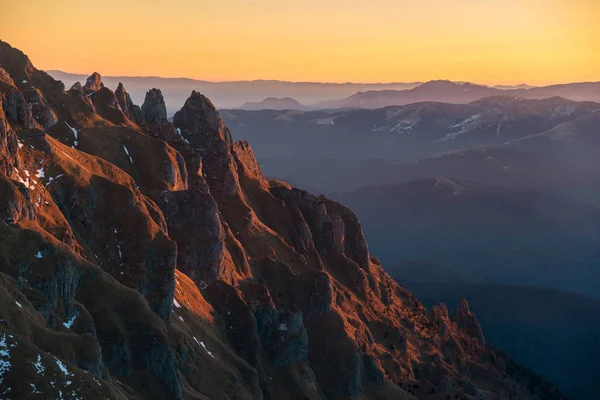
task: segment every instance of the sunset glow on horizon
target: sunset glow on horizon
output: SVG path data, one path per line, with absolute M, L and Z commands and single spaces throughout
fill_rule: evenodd
M 2 7 L 4 16 L 0 31 L 0 38 L 25 52 L 38 68 L 88 74 L 96 70 L 103 75 L 182 77 L 216 81 L 271 79 L 295 81 L 346 82 L 409 82 L 442 79 L 490 84 L 511 84 L 526 83 L 536 85 L 581 81 L 600 81 L 600 1 L 574 0 L 423 0 L 419 1 L 397 0 L 211 0 L 133 1 L 74 2 L 63 0 L 32 0 L 27 2 L 10 2 Z

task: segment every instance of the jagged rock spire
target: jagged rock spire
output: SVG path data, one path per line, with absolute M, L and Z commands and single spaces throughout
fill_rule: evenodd
M 223 140 L 229 148 L 233 145 L 231 136 L 214 105 L 207 97 L 193 90 L 191 95 L 186 101 L 182 109 L 176 113 L 173 120 L 175 125 L 179 128 L 186 131 L 190 134 L 190 139 L 197 147 L 208 148 L 217 141 Z
M 456 313 L 453 316 L 452 320 L 457 324 L 458 328 L 465 332 L 470 336 L 478 340 L 481 345 L 485 344 L 485 340 L 484 338 L 482 329 L 474 313 L 471 312 L 469 305 L 466 299 L 463 298 L 459 300 L 458 309 Z
M 79 81 L 78 81 L 74 83 L 70 89 L 71 90 L 77 91 L 83 93 L 83 87 Z
M 159 89 L 153 88 L 147 92 L 144 102 L 141 108 L 139 118 L 142 122 L 137 125 L 143 125 L 150 134 L 172 145 L 179 143 L 183 143 L 183 139 L 178 133 L 174 126 L 167 118 L 167 111 L 163 95 Z
M 16 87 L 15 83 L 6 70 L 0 67 L 0 83 L 2 83 L 12 87 Z
M 229 131 L 224 124 L 212 102 L 200 93 L 193 91 L 191 95 L 186 101 L 182 109 L 174 115 L 173 122 L 175 126 L 192 146 L 201 153 L 203 160 L 203 169 L 208 177 L 212 193 L 218 197 L 234 195 L 239 188 L 237 172 L 232 155 L 233 151 L 233 142 Z
M 0 95 L 1 105 L 7 118 L 17 121 L 23 124 L 23 126 L 30 129 L 35 128 L 37 124 L 33 118 L 30 106 L 15 85 L 14 81 L 7 71 L 0 67 L 0 83 L 5 87 Z
M 12 163 L 10 150 L 9 145 L 9 135 L 11 132 L 11 128 L 8 122 L 5 117 L 5 114 L 1 106 L 0 109 L 0 173 L 3 173 L 9 176 L 12 172 Z
M 48 129 L 55 125 L 59 120 L 57 115 L 47 103 L 40 90 L 34 89 L 30 91 L 28 96 L 30 105 L 34 119 L 45 129 Z
M 98 72 L 94 72 L 91 76 L 87 78 L 86 83 L 83 88 L 87 92 L 95 92 L 103 88 L 105 86 L 102 82 L 101 76 Z
M 132 121 L 139 125 L 143 125 L 143 121 L 142 112 L 139 106 L 135 105 L 132 100 L 130 96 L 125 89 L 123 84 L 119 82 L 115 95 L 119 105 L 124 114 Z
M 142 115 L 146 123 L 150 126 L 155 126 L 167 120 L 167 112 L 165 103 L 163 95 L 159 89 L 153 88 L 146 93 L 145 100 L 141 108 Z

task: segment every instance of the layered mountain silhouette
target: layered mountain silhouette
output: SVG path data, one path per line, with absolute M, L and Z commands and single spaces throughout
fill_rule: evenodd
M 190 89 L 204 92 L 212 98 L 218 108 L 235 108 L 249 102 L 254 103 L 261 102 L 268 98 L 292 98 L 312 109 L 373 108 L 402 105 L 418 102 L 431 101 L 454 103 L 468 103 L 484 97 L 498 96 L 521 97 L 531 99 L 540 99 L 559 96 L 576 101 L 600 101 L 599 89 L 600 83 L 594 82 L 571 83 L 539 87 L 524 84 L 516 85 L 497 85 L 492 87 L 465 82 L 438 81 L 397 83 L 343 83 L 293 82 L 270 80 L 215 82 L 183 78 L 138 77 L 123 76 L 106 76 L 102 78 L 109 87 L 116 87 L 120 81 L 129 88 L 134 101 L 142 102 L 148 87 L 159 87 L 166 98 L 169 116 L 183 105 Z M 49 74 L 56 79 L 63 81 L 69 87 L 76 82 L 85 80 L 88 75 L 76 74 L 50 69 Z M 283 109 L 274 104 L 273 109 Z
M 469 104 L 423 103 L 372 110 L 356 110 L 329 112 L 319 111 L 310 112 L 265 110 L 261 111 L 224 110 L 221 114 L 236 138 L 251 141 L 263 169 L 268 176 L 289 180 L 300 186 L 324 193 L 353 190 L 364 186 L 439 177 L 447 177 L 494 185 L 550 191 L 597 204 L 600 200 L 600 190 L 596 182 L 600 181 L 600 163 L 596 155 L 600 149 L 597 131 L 600 104 L 592 102 L 576 102 L 558 97 L 538 100 L 492 96 Z
M 520 138 L 512 140 L 506 143 L 509 147 L 527 151 L 533 151 L 550 154 L 554 154 L 564 159 L 569 159 L 574 158 L 578 159 L 595 160 L 600 148 L 600 136 L 598 133 L 598 126 L 600 126 L 600 112 L 595 112 L 589 115 L 559 124 L 545 132 L 537 134 L 533 134 Z
M 181 108 L 188 97 L 191 90 L 200 91 L 208 96 L 218 108 L 236 108 L 248 102 L 260 102 L 269 97 L 278 98 L 292 97 L 303 104 L 314 104 L 322 101 L 350 96 L 359 91 L 389 89 L 399 90 L 412 88 L 418 86 L 422 82 L 408 83 L 383 83 L 379 84 L 303 82 L 294 82 L 271 80 L 216 82 L 183 78 L 139 77 L 125 76 L 103 76 L 103 80 L 108 87 L 115 87 L 122 82 L 127 88 L 133 100 L 137 103 L 143 103 L 148 88 L 159 88 L 165 98 L 166 105 L 169 117 Z M 77 74 L 54 70 L 47 72 L 54 78 L 63 82 L 68 88 L 78 81 L 83 82 L 87 79 L 87 75 Z
M 325 101 L 317 104 L 316 108 L 329 109 L 352 108 L 367 108 L 372 109 L 395 105 L 403 105 L 417 102 L 436 101 L 456 104 L 472 102 L 485 97 L 500 96 L 510 96 L 531 99 L 542 99 L 558 96 L 567 98 L 576 101 L 600 101 L 600 82 L 571 83 L 541 87 L 492 87 L 474 84 L 439 80 L 427 82 L 413 88 L 402 90 L 373 90 L 357 93 L 345 99 Z
M 259 158 L 269 158 L 281 151 L 288 158 L 292 155 L 310 158 L 402 159 L 433 155 L 445 151 L 484 145 L 502 145 L 509 141 L 544 133 L 563 124 L 588 117 L 594 121 L 600 114 L 600 104 L 592 102 L 576 102 L 559 97 L 537 100 L 507 97 L 493 97 L 478 100 L 468 104 L 454 104 L 435 102 L 428 102 L 371 110 L 355 110 L 331 112 L 319 111 L 306 112 L 269 110 L 255 111 L 225 110 L 221 113 L 237 137 L 254 141 Z M 585 126 L 595 126 L 591 123 Z
M 551 384 L 487 345 L 481 327 L 464 299 L 453 314 L 444 305 L 428 310 L 411 294 L 396 284 L 371 255 L 358 219 L 347 207 L 264 177 L 247 142 L 235 142 L 211 101 L 194 91 L 170 123 L 161 90 L 148 90 L 142 107 L 137 107 L 122 84 L 113 92 L 96 73 L 65 91 L 65 85 L 35 68 L 23 53 L 0 41 L 0 187 L 0 393 L 6 398 L 173 399 L 421 399 L 425 398 L 550 399 L 564 398 Z

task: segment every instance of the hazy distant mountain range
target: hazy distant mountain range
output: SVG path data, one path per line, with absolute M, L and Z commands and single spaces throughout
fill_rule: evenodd
M 314 104 L 322 101 L 350 96 L 358 91 L 375 90 L 399 90 L 408 89 L 418 86 L 422 82 L 406 83 L 385 83 L 379 84 L 299 82 L 293 82 L 270 80 L 213 82 L 183 78 L 138 77 L 115 76 L 102 76 L 105 85 L 113 90 L 117 88 L 119 81 L 125 85 L 134 103 L 139 104 L 143 103 L 148 88 L 160 88 L 164 97 L 169 116 L 182 107 L 192 90 L 198 91 L 209 97 L 218 108 L 235 108 L 249 102 L 260 102 L 270 97 L 276 98 L 290 97 L 303 104 Z M 84 84 L 89 74 L 75 74 L 51 69 L 48 73 L 54 78 L 60 80 L 66 85 L 67 89 L 77 81 Z
M 431 81 L 415 87 L 403 90 L 372 90 L 360 92 L 344 99 L 320 102 L 313 108 L 324 109 L 357 108 L 379 108 L 394 105 L 402 105 L 419 102 L 430 101 L 436 101 L 456 104 L 472 102 L 485 97 L 498 96 L 510 96 L 531 99 L 540 99 L 558 96 L 577 101 L 600 101 L 600 82 L 572 83 L 533 88 L 520 86 L 516 88 L 503 89 L 468 83 L 457 83 L 449 81 Z
M 484 97 L 503 95 L 535 99 L 558 96 L 578 101 L 600 101 L 600 83 L 571 83 L 541 87 L 534 87 L 526 84 L 487 86 L 463 82 L 440 81 L 399 83 L 339 83 L 293 82 L 270 80 L 215 82 L 182 78 L 103 76 L 103 81 L 107 87 L 116 89 L 120 81 L 126 86 L 134 103 L 142 103 L 148 87 L 160 88 L 165 99 L 169 116 L 183 105 L 191 90 L 196 90 L 210 97 L 218 108 L 239 108 L 252 110 L 265 109 L 315 110 L 320 109 L 365 108 L 376 108 L 427 101 L 434 101 L 458 104 L 471 102 Z M 76 82 L 85 83 L 88 75 L 71 73 L 55 70 L 48 71 L 53 78 L 63 81 L 68 88 Z
M 600 167 L 597 155 L 600 150 L 600 104 L 592 102 L 576 102 L 560 98 L 533 100 L 505 97 L 493 97 L 466 104 L 452 104 L 428 102 L 373 110 L 317 111 L 260 111 L 222 110 L 221 114 L 236 138 L 251 141 L 266 175 L 288 180 L 299 186 L 323 193 L 352 190 L 362 186 L 445 176 L 496 185 L 508 185 L 520 188 L 536 187 L 545 190 L 552 190 L 581 199 L 600 199 L 600 189 L 594 182 L 600 181 Z
M 279 110 L 247 111 L 223 110 L 222 114 L 236 136 L 241 139 L 251 140 L 259 156 L 292 152 L 295 156 L 339 158 L 356 158 L 403 159 L 432 155 L 440 152 L 480 145 L 504 144 L 508 141 L 542 133 L 562 124 L 586 116 L 595 119 L 600 113 L 600 103 L 588 102 L 576 102 L 558 97 L 539 100 L 505 97 L 492 97 L 478 100 L 468 104 L 455 104 L 436 102 L 424 102 L 372 110 L 348 110 L 332 112 L 319 111 L 303 112 Z

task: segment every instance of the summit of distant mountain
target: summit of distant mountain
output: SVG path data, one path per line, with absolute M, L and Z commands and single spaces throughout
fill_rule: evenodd
M 493 88 L 504 90 L 524 89 L 529 89 L 537 87 L 535 86 L 534 86 L 526 84 L 519 84 L 515 85 L 494 85 Z
M 239 109 L 248 110 L 304 110 L 308 108 L 296 100 L 292 98 L 288 97 L 279 98 L 275 97 L 269 97 L 259 102 L 248 102 L 239 107 Z

